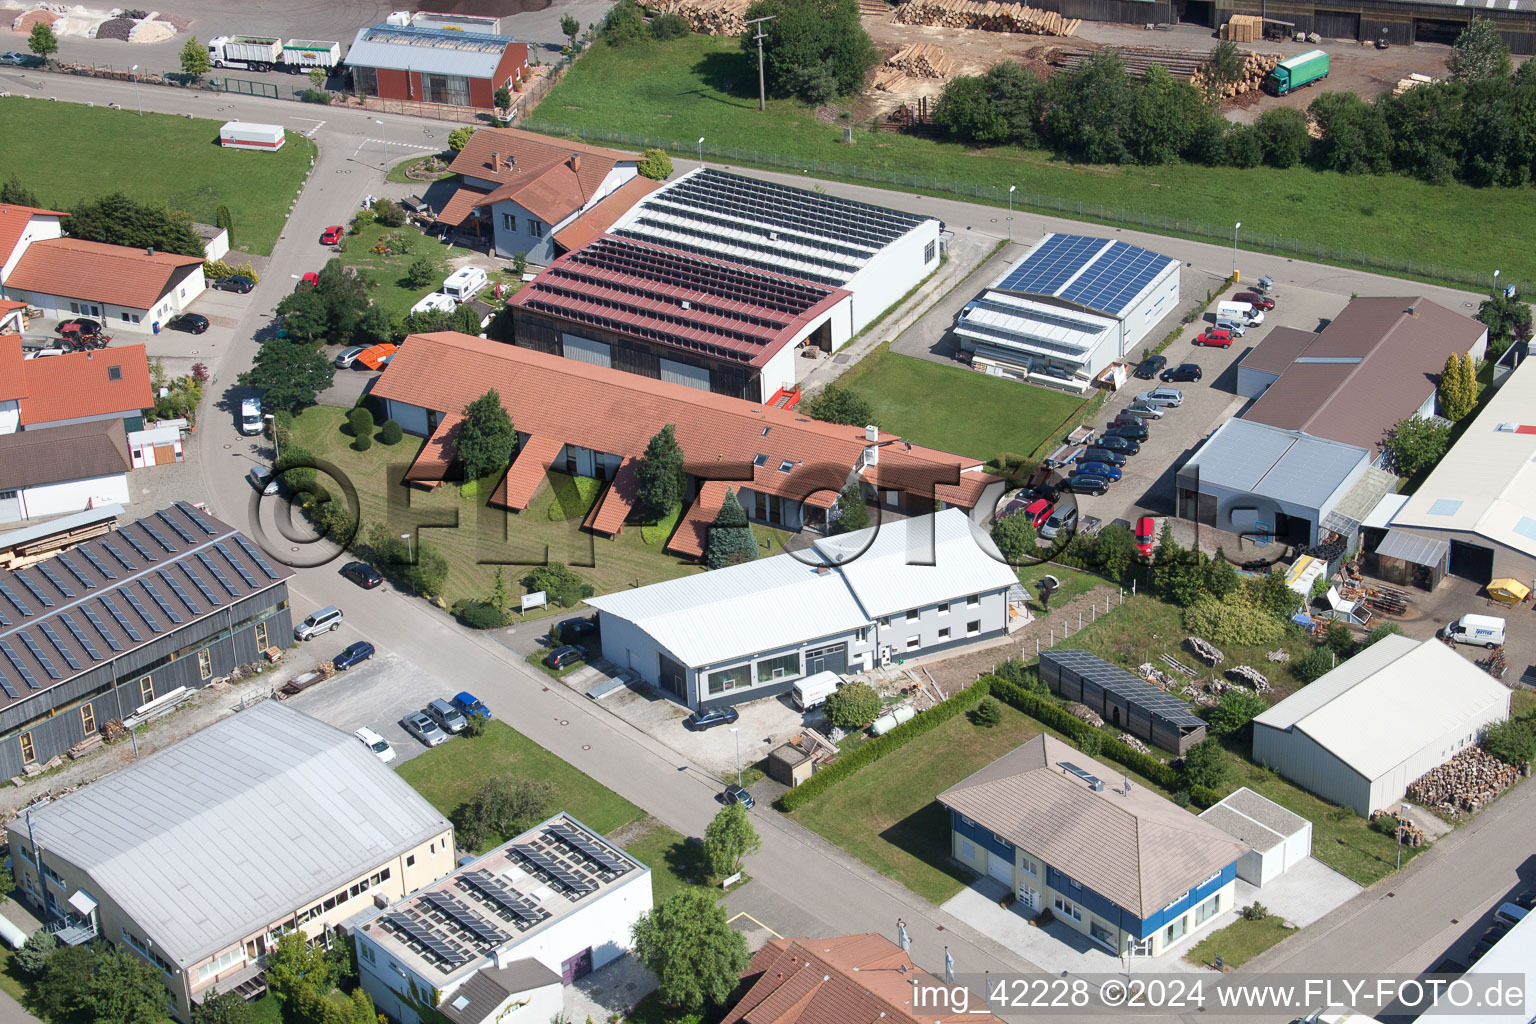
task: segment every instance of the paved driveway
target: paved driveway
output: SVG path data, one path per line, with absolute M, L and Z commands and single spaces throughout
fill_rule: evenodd
M 381 651 L 374 659 L 341 673 L 286 701 L 294 708 L 351 734 L 361 727 L 371 728 L 385 738 L 397 752 L 397 764 L 417 755 L 426 749 L 422 743 L 404 730 L 398 722 L 407 713 L 419 710 L 432 699 L 450 697 L 458 691 L 452 684 L 438 681 L 419 667 L 399 655 Z M 333 638 L 328 634 L 326 638 L 313 641 L 305 649 L 325 644 L 318 654 L 333 657 L 351 641 Z M 343 630 L 333 635 L 339 638 L 347 635 Z

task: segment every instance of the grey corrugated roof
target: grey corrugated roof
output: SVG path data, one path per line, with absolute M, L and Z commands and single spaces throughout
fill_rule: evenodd
M 1319 508 L 1370 455 L 1364 448 L 1241 419 L 1231 419 L 1222 424 L 1179 472 L 1179 476 L 1192 476 L 1197 466 L 1201 483 Z
M 1246 787 L 1242 787 L 1201 814 L 1201 818 L 1213 824 L 1258 852 L 1267 852 L 1307 827 L 1308 823 L 1305 819 Z
M 7 549 L 21 546 L 37 540 L 50 537 L 57 533 L 83 526 L 113 520 L 124 512 L 124 506 L 115 504 L 100 505 L 95 508 L 54 518 L 0 534 L 0 549 Z
M 131 469 L 122 419 L 112 419 L 27 430 L 0 435 L 0 490 L 14 490 L 37 486 L 127 473 Z
M 1449 543 L 1445 540 L 1425 537 L 1399 528 L 1390 528 L 1375 552 L 1378 557 L 1388 557 L 1401 559 L 1417 565 L 1434 566 L 1440 564 L 1447 554 Z
M 30 827 L 46 864 L 50 854 L 74 864 L 129 915 L 146 936 L 181 966 L 190 966 L 451 828 L 450 823 L 356 738 L 274 701 L 265 701 L 73 793 L 30 811 Z
M 461 33 L 383 25 L 360 28 L 346 58 L 348 66 L 377 68 L 485 79 L 492 78 L 507 46 L 515 41 L 511 38 L 471 33 Z M 487 40 L 499 40 L 499 45 L 493 50 Z M 451 45 L 460 40 L 463 46 Z

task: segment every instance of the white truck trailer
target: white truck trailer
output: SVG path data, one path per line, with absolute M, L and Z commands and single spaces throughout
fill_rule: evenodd
M 225 148 L 271 151 L 281 149 L 285 142 L 285 131 L 281 125 L 260 124 L 235 121 L 231 121 L 221 125 L 220 136 L 220 145 Z
M 213 37 L 207 44 L 212 67 L 240 69 L 262 72 L 280 69 L 294 74 L 311 68 L 334 69 L 340 62 L 340 42 L 296 39 L 285 42 L 279 37 L 237 35 Z

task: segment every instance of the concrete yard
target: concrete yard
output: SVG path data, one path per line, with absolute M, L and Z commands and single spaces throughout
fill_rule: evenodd
M 341 673 L 286 701 L 294 708 L 348 733 L 363 727 L 371 728 L 385 738 L 397 752 L 397 765 L 424 751 L 424 745 L 404 730 L 398 722 L 407 713 L 419 710 L 433 698 L 450 698 L 458 689 L 451 684 L 436 681 L 417 666 L 398 655 L 381 650 L 372 660 Z M 318 648 L 317 653 L 333 657 L 351 641 L 339 630 L 334 639 L 329 634 L 310 643 L 307 648 Z

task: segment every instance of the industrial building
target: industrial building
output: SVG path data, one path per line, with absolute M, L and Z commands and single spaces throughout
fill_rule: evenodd
M 1180 261 L 1124 242 L 1049 232 L 962 309 L 953 327 L 974 366 L 987 373 L 1082 393 L 1092 386 L 1095 376 L 1113 362 L 1123 359 L 1139 360 L 1141 347 L 1159 323 L 1178 309 Z
M 0 571 L 0 779 L 31 771 L 95 735 L 108 720 L 128 720 L 138 708 L 169 695 L 200 688 L 240 666 L 257 662 L 266 647 L 288 644 L 292 629 L 286 583 L 292 572 L 281 564 L 274 566 L 240 532 L 185 503 L 180 503 L 22 568 Z
M 1005 635 L 1024 597 L 1015 572 L 961 510 L 952 509 L 816 541 L 811 549 L 765 557 L 743 564 L 586 600 L 599 611 L 603 656 L 617 667 L 631 669 L 673 699 L 694 708 L 726 706 L 784 693 L 799 679 L 822 671 L 858 673 L 892 661 Z
M 939 266 L 942 225 L 933 218 L 719 170 L 700 168 L 679 177 L 639 201 L 608 230 L 616 236 L 850 292 L 846 330 L 833 328 L 844 339 L 858 333 Z
M 266 991 L 264 957 L 282 935 L 295 930 L 328 945 L 331 930 L 381 899 L 392 901 L 445 875 L 454 865 L 452 825 L 358 739 L 277 702 L 264 701 L 63 797 L 35 805 L 11 820 L 6 829 L 18 891 L 67 945 L 105 939 L 157 968 L 177 1017 L 188 1021 L 193 1007 L 215 990 L 252 998 Z
M 377 24 L 359 29 L 345 59 L 351 75 L 353 96 L 405 100 L 492 110 L 496 89 L 510 88 L 525 75 L 528 61 L 528 44 L 503 35 L 468 31 L 455 27 Z
M 1214 28 L 1224 24 L 1235 14 L 1259 16 L 1283 31 L 1315 33 L 1329 40 L 1350 40 L 1369 44 L 1383 39 L 1390 45 L 1409 46 L 1418 43 L 1453 44 L 1473 16 L 1489 18 L 1507 45 L 1517 54 L 1536 54 L 1536 7 L 1518 0 L 1500 5 L 1459 3 L 1455 0 L 1357 0 L 1330 3 L 1325 7 L 1308 0 L 1188 0 L 1181 20 L 1191 20 Z M 1047 0 L 1047 10 L 1055 2 L 1093 6 L 1108 3 L 1127 8 L 1136 0 Z
M 1056 919 L 1117 956 L 1158 957 L 1209 926 L 1218 916 L 1235 908 L 1236 864 L 1249 848 L 1227 833 L 1049 735 L 1039 735 L 937 796 L 948 811 L 952 857 L 978 873 L 1003 884 L 1016 912 L 1030 918 L 1048 908 Z
M 418 890 L 351 923 L 361 984 L 378 1010 L 402 1024 L 419 1024 L 445 1016 L 453 1024 L 485 1024 L 507 1020 L 539 1024 L 563 1017 L 563 987 L 616 959 L 630 948 L 632 924 L 652 909 L 651 869 L 571 816 L 560 813 Z
M 1417 641 L 1404 636 L 1386 636 L 1253 719 L 1253 760 L 1330 802 L 1349 807 L 1361 816 L 1395 807 L 1413 781 L 1478 741 L 1485 727 L 1509 717 L 1511 690 L 1436 639 Z
M 1381 525 L 1387 532 L 1366 549 L 1378 576 L 1406 584 L 1421 571 L 1432 586 L 1448 573 L 1483 584 L 1506 576 L 1528 583 L 1536 579 L 1536 423 L 1536 370 L 1529 361 L 1514 369 L 1418 489 L 1395 510 L 1386 510 Z
M 1200 814 L 1200 818 L 1214 825 L 1250 848 L 1237 862 L 1237 878 L 1261 888 L 1311 855 L 1313 823 L 1246 787 L 1242 787 Z
M 1192 746 L 1206 737 L 1206 722 L 1195 714 L 1187 702 L 1087 651 L 1051 649 L 1041 652 L 1038 669 L 1041 678 L 1055 694 L 1067 700 L 1083 704 L 1102 717 L 1106 723 L 1181 756 Z
M 909 444 L 872 427 L 860 428 L 816 421 L 797 413 L 575 360 L 451 332 L 409 337 L 371 390 L 405 431 L 429 438 L 404 478 L 413 485 L 434 488 L 454 471 L 453 440 L 467 405 L 494 387 L 518 431 L 517 453 L 488 503 L 517 512 L 526 509 L 551 469 L 608 483 L 582 525 L 606 536 L 621 532 L 637 497 L 635 470 L 651 437 L 670 423 L 688 462 L 684 515 L 666 550 L 699 558 L 727 487 L 734 488 L 749 518 L 791 530 L 827 531 L 838 494 L 856 483 L 875 504 L 910 514 L 932 511 L 936 502 L 965 509 L 988 508 L 1001 494 L 1005 481 L 985 472 L 981 461 Z

